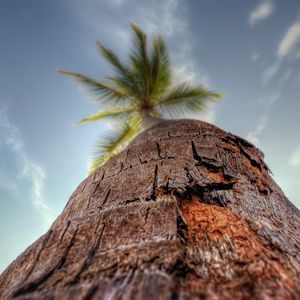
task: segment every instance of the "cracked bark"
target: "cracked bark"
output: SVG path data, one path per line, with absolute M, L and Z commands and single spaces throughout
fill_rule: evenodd
M 246 141 L 205 122 L 185 120 L 163 122 L 142 133 L 131 143 L 127 149 L 81 183 L 71 197 L 62 213 L 53 224 L 47 233 L 21 254 L 0 276 L 0 298 L 37 299 L 300 299 L 300 237 L 300 213 L 288 200 L 273 180 L 263 158 L 262 152 Z

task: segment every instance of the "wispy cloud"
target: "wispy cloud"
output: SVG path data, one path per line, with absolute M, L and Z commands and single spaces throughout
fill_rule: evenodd
M 253 53 L 251 57 L 252 61 L 255 62 L 259 60 L 261 58 L 260 54 L 257 53 Z
M 48 226 L 53 219 L 51 215 L 50 210 L 46 203 L 44 196 L 44 189 L 45 173 L 42 167 L 31 161 L 25 152 L 21 135 L 18 128 L 6 117 L 5 110 L 0 110 L 0 145 L 6 145 L 10 152 L 14 154 L 15 158 L 18 162 L 19 170 L 15 177 L 10 180 L 6 178 L 2 173 L 1 177 L 2 179 L 1 188 L 6 187 L 15 192 L 16 193 L 18 192 L 22 195 L 26 194 L 26 190 L 21 190 L 15 182 L 22 179 L 27 180 L 31 183 L 30 188 L 31 203 L 36 211 L 41 217 L 44 224 Z
M 263 133 L 263 132 L 267 126 L 267 114 L 264 114 L 260 119 L 256 127 L 247 134 L 247 139 L 251 142 L 256 145 L 259 144 L 261 136 Z
M 164 36 L 171 37 L 179 33 L 183 33 L 186 29 L 186 23 L 184 20 L 182 15 L 180 15 L 180 8 L 181 8 L 179 4 L 183 5 L 180 0 L 167 0 L 163 1 L 159 1 L 149 2 L 149 5 L 145 6 L 141 6 L 138 12 L 140 16 L 140 23 L 145 27 L 145 31 L 151 34 L 160 32 L 164 32 Z
M 275 9 L 273 2 L 269 0 L 265 0 L 253 9 L 254 10 L 250 13 L 248 21 L 251 27 L 263 21 L 272 15 Z
M 117 6 L 119 6 L 123 5 L 126 1 L 127 0 L 111 0 L 111 3 Z
M 293 58 L 299 58 L 300 50 L 300 21 L 298 20 L 289 27 L 279 44 L 277 52 L 277 55 L 279 59 L 283 59 L 288 57 Z
M 262 77 L 262 81 L 263 87 L 274 78 L 279 72 L 286 61 L 289 62 L 294 61 L 300 58 L 300 20 L 297 20 L 288 28 L 283 37 L 280 41 L 278 45 L 276 54 L 276 58 L 275 62 L 266 68 L 263 73 Z M 279 84 L 281 85 L 289 79 L 291 71 L 287 70 L 284 74 L 286 74 L 280 78 Z
M 281 77 L 279 82 L 279 86 L 281 86 L 290 79 L 292 74 L 293 74 L 293 72 L 292 68 L 288 69 Z
M 292 166 L 299 167 L 300 165 L 300 146 L 296 148 L 293 152 L 289 160 L 289 164 Z
M 264 112 L 260 119 L 259 119 L 257 124 L 255 128 L 253 130 L 249 131 L 246 138 L 251 142 L 256 145 L 260 144 L 261 138 L 261 137 L 268 124 L 268 122 L 270 110 L 275 103 L 280 99 L 280 95 L 279 93 L 275 93 L 269 97 L 263 98 L 261 99 L 260 104 L 264 106 Z
M 262 85 L 264 86 L 272 80 L 278 73 L 280 69 L 280 61 L 276 61 L 275 63 L 269 66 L 263 71 L 262 78 Z

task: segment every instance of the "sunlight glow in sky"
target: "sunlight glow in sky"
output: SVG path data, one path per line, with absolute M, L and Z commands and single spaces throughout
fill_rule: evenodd
M 176 0 L 86 0 L 0 0 L 0 224 L 0 272 L 19 254 L 50 227 L 53 221 L 63 209 L 70 195 L 87 174 L 87 167 L 93 144 L 105 126 L 104 122 L 77 126 L 72 125 L 97 109 L 70 79 L 57 74 L 57 70 L 61 68 L 79 72 L 95 78 L 110 75 L 112 71 L 98 54 L 95 45 L 97 40 L 111 48 L 124 58 L 130 49 L 131 33 L 129 23 L 134 20 L 147 34 L 160 33 L 165 37 L 170 51 L 176 78 L 185 79 L 211 87 L 214 91 L 228 94 L 223 101 L 207 113 L 196 116 L 251 141 L 264 152 L 266 161 L 273 173 L 275 180 L 294 204 L 300 208 L 299 174 L 300 170 L 300 100 L 300 0 L 260 0 L 249 1 L 231 0 L 227 1 L 217 0 L 190 1 Z

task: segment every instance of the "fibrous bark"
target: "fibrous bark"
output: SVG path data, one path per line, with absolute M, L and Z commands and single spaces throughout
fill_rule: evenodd
M 269 170 L 263 160 L 263 153 L 246 141 L 207 123 L 188 120 L 162 122 L 138 136 L 127 149 L 81 183 L 68 202 L 64 210 L 48 231 L 13 262 L 0 277 L 0 298 L 35 299 L 300 299 L 300 259 L 299 255 L 300 237 L 300 213 L 288 200 L 269 174 Z

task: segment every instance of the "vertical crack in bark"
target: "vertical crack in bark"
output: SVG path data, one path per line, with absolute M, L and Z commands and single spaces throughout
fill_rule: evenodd
M 35 291 L 54 274 L 55 270 L 60 269 L 61 269 L 65 262 L 69 252 L 73 245 L 78 231 L 78 228 L 76 228 L 68 245 L 65 249 L 63 255 L 55 265 L 55 266 L 35 280 L 23 286 L 14 293 L 13 292 L 12 297 L 16 297 Z
M 138 226 L 141 228 L 143 228 L 147 223 L 148 218 L 150 210 L 151 209 L 150 206 L 148 206 L 145 213 L 144 218 L 144 222 L 140 225 Z
M 53 231 L 54 230 L 50 230 L 46 236 L 43 241 L 40 249 L 32 266 L 28 273 L 23 280 L 21 284 L 21 285 L 25 283 L 30 276 L 34 270 L 38 262 L 41 255 L 41 254 L 46 247 L 47 244 Z
M 124 163 L 122 161 L 120 164 L 120 172 L 119 170 L 118 174 L 123 171 L 124 167 Z
M 196 181 L 195 180 L 191 173 L 190 174 L 190 169 L 189 171 L 188 167 L 184 167 L 185 172 L 186 170 L 186 175 L 189 181 L 189 183 Z
M 101 207 L 103 207 L 107 201 L 109 197 L 111 192 L 111 188 L 109 188 L 102 203 L 101 202 Z
M 71 223 L 70 219 L 69 221 L 68 219 L 67 224 L 64 229 L 61 235 L 60 242 L 61 243 L 63 241 L 65 234 L 66 233 L 68 228 L 69 228 L 69 226 Z
M 169 176 L 167 175 L 166 174 L 163 185 L 162 187 L 163 191 L 164 194 L 168 194 L 169 192 Z
M 125 163 L 127 166 L 128 162 L 128 156 L 131 150 L 129 147 L 127 151 L 126 152 Z
M 200 156 L 198 155 L 194 141 L 192 139 L 191 143 L 193 156 L 196 161 L 198 161 L 198 164 L 201 164 L 202 160 Z
M 77 227 L 73 234 L 71 239 L 70 240 L 70 241 L 64 252 L 62 257 L 57 265 L 57 269 L 61 269 L 65 263 L 70 250 L 72 247 L 75 241 L 75 238 L 77 234 L 78 230 L 78 229 Z M 55 270 L 54 268 L 53 272 Z
M 158 179 L 158 166 L 159 165 L 155 164 L 154 173 L 153 181 L 152 190 L 150 198 L 153 200 L 157 199 L 156 198 L 156 191 Z
M 128 271 L 119 288 L 116 297 L 116 299 L 122 299 L 123 294 L 126 288 L 128 287 L 129 283 L 133 281 L 133 278 L 135 274 L 137 268 L 135 267 Z
M 88 268 L 92 261 L 100 245 L 101 237 L 102 239 L 103 232 L 105 228 L 105 224 L 100 224 L 100 225 L 97 230 L 98 234 L 97 238 L 96 239 L 95 243 L 92 248 L 88 257 L 86 260 L 84 270 L 83 268 L 82 272 L 86 269 Z
M 161 151 L 159 143 L 156 142 L 156 145 L 158 156 L 161 160 L 163 157 L 161 155 Z
M 141 228 L 145 228 L 144 227 L 147 223 L 147 221 L 149 216 L 150 208 L 151 210 L 150 206 L 148 206 L 145 213 L 144 218 L 144 222 L 138 226 Z
M 150 210 L 150 206 L 148 206 L 146 211 L 145 218 L 145 224 L 143 225 L 146 225 Z
M 102 224 L 102 219 L 100 216 L 98 223 L 94 232 L 94 234 L 96 237 L 95 241 L 92 246 L 87 257 L 79 270 L 73 278 L 69 284 L 73 284 L 79 281 L 82 273 L 87 270 L 91 263 L 96 253 L 99 248 L 101 239 L 102 238 L 105 227 L 105 224 Z
M 186 221 L 180 208 L 178 204 L 178 200 L 176 198 L 175 203 L 176 203 L 177 221 L 177 235 L 181 242 L 181 243 L 185 245 L 187 241 L 187 237 L 186 233 L 188 228 L 186 227 L 188 226 Z
M 103 167 L 103 172 L 100 180 L 101 182 L 104 178 L 105 176 L 105 169 Z
M 88 210 L 90 205 L 91 200 L 97 191 L 99 187 L 100 183 L 99 181 L 96 185 L 95 189 L 94 190 L 88 200 L 87 207 L 86 205 L 86 210 Z
M 178 213 L 177 216 L 177 235 L 180 241 L 183 245 L 185 245 L 187 241 L 186 230 L 187 230 L 187 226 L 182 218 Z
M 82 299 L 84 300 L 88 300 L 92 299 L 92 298 L 96 293 L 98 291 L 99 287 L 97 284 L 93 284 L 88 290 L 86 294 Z

